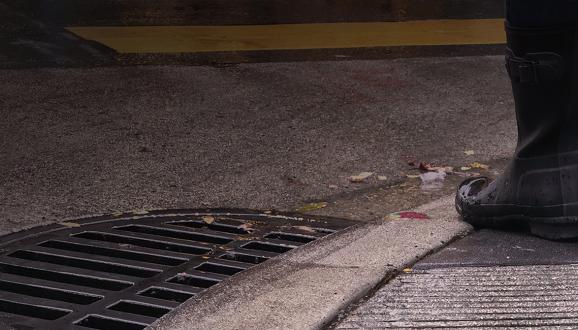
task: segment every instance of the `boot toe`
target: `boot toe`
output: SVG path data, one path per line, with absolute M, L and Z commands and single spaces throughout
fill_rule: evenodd
M 464 181 L 458 186 L 456 197 L 456 208 L 458 212 L 462 215 L 467 212 L 467 208 L 476 204 L 476 200 L 479 205 L 479 199 L 477 198 L 481 191 L 485 189 L 490 184 L 490 179 L 486 177 L 478 177 L 474 178 L 471 178 Z

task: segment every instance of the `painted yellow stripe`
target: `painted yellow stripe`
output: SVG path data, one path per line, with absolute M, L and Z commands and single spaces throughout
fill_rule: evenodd
M 114 27 L 69 27 L 70 31 L 86 39 L 94 40 L 110 47 L 121 53 L 182 53 L 275 50 L 308 49 L 354 48 L 393 46 L 456 45 L 479 44 L 499 44 L 505 42 L 503 19 L 472 19 L 470 20 L 432 20 L 396 22 L 345 23 L 293 24 L 229 26 L 136 26 Z

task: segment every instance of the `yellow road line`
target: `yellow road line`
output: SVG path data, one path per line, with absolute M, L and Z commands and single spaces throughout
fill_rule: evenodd
M 503 19 L 469 19 L 467 20 L 432 20 L 396 22 L 345 23 L 293 24 L 267 25 L 219 26 L 151 26 L 97 27 L 68 27 L 70 31 L 86 39 L 94 40 L 110 47 L 121 53 L 184 53 L 271 50 L 350 48 L 358 48 L 392 46 L 458 45 L 477 44 L 500 44 L 505 42 Z

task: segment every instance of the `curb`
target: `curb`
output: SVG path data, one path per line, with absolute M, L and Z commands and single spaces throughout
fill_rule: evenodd
M 230 280 L 209 289 L 199 296 L 190 300 L 173 312 L 155 322 L 149 329 L 167 330 L 204 329 L 314 329 L 327 326 L 341 311 L 365 296 L 384 281 L 389 279 L 405 267 L 412 264 L 433 250 L 438 249 L 457 237 L 469 233 L 472 227 L 459 220 L 453 205 L 455 197 L 449 196 L 422 206 L 412 211 L 428 214 L 429 220 L 405 220 L 383 221 L 359 225 L 321 239 L 241 273 Z

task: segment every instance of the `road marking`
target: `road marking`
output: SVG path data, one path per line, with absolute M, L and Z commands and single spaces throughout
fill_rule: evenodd
M 338 23 L 221 26 L 145 26 L 69 27 L 68 30 L 86 39 L 97 41 L 122 53 L 183 53 L 278 50 L 356 48 L 399 46 L 501 44 L 505 42 L 503 19 L 469 19 L 467 20 L 432 20 L 397 22 Z

